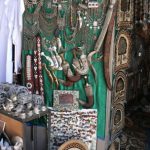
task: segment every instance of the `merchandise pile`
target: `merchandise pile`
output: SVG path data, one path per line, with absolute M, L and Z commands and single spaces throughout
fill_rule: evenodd
M 48 111 L 47 110 L 47 109 L 45 105 L 44 106 L 44 101 L 42 96 L 34 94 L 31 94 L 26 87 L 18 85 L 10 84 L 6 83 L 2 83 L 1 85 L 0 83 L 0 106 L 1 110 L 0 111 L 2 111 L 12 116 L 23 120 L 34 116 L 39 114 L 42 112 Z

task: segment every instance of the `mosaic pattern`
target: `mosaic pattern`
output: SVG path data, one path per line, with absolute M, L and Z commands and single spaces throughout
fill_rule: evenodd
M 58 150 L 58 147 L 64 143 L 65 142 L 72 139 L 79 140 L 83 141 L 88 147 L 89 150 L 95 150 L 96 148 L 96 137 L 97 119 L 97 111 L 95 110 L 86 110 L 82 109 L 84 110 L 72 111 L 61 111 L 57 112 L 52 110 L 51 113 L 51 121 L 50 119 L 51 124 L 49 125 L 50 129 L 49 133 L 50 132 L 49 150 Z

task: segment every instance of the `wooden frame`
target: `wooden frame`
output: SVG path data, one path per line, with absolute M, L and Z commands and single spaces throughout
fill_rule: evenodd
M 75 110 L 79 108 L 79 104 L 77 100 L 78 98 L 79 100 L 79 91 L 75 91 L 59 90 L 54 90 L 54 94 L 53 95 L 54 99 L 53 103 L 53 107 L 58 110 Z

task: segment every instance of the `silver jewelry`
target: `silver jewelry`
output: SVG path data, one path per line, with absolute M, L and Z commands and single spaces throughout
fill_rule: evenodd
M 41 111 L 46 111 L 47 110 L 46 106 L 41 106 Z
M 22 119 L 25 119 L 26 117 L 26 113 L 22 112 L 23 113 L 20 113 L 18 117 Z
M 33 111 L 31 110 L 30 109 L 27 113 L 28 117 L 31 117 L 33 115 Z
M 40 111 L 38 106 L 35 106 L 34 108 L 34 112 L 35 114 L 39 114 Z

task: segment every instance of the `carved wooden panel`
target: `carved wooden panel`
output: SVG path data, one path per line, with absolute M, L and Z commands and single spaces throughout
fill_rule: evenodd
M 130 56 L 131 42 L 131 38 L 129 33 L 125 31 L 121 31 L 118 36 L 117 42 L 116 44 L 115 59 L 115 71 L 117 71 L 124 68 L 128 68 L 129 66 L 130 60 Z
M 112 143 L 109 148 L 108 150 L 120 150 L 120 139 L 118 138 L 116 138 Z
M 126 92 L 127 88 L 127 77 L 125 73 L 123 71 L 119 71 L 116 75 L 115 79 L 114 88 L 114 93 L 113 100 L 114 98 L 113 103 L 121 102 L 119 101 L 124 101 L 126 98 L 126 94 L 127 90 Z
M 132 0 L 119 0 L 118 3 L 117 19 L 117 21 L 118 27 L 131 28 L 133 27 L 132 22 L 133 24 L 133 5 Z
M 125 120 L 124 115 L 125 117 L 124 109 L 124 105 L 122 104 L 117 104 L 113 107 L 112 114 L 112 138 L 116 136 L 117 134 L 118 133 L 123 129 L 125 121 L 123 120 Z

